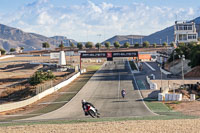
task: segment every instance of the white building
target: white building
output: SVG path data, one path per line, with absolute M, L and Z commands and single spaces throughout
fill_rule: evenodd
M 195 42 L 199 41 L 197 40 L 198 38 L 198 33 L 196 31 L 195 23 L 193 22 L 180 22 L 176 21 L 174 27 L 175 43 L 184 43 Z

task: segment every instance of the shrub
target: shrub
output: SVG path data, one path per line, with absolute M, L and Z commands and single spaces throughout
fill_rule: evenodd
M 3 56 L 6 52 L 6 50 L 2 48 L 0 48 L 1 53 Z
M 38 72 L 34 72 L 36 73 L 32 76 L 31 77 L 29 80 L 29 83 L 32 85 L 36 85 L 42 83 L 44 81 L 51 80 L 49 79 L 54 79 L 55 77 L 52 72 L 53 71 L 42 72 L 44 71 L 36 71 Z

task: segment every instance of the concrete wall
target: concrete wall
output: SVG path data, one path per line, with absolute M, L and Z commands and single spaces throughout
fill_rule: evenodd
M 181 60 L 179 63 L 175 64 L 173 65 L 175 66 L 170 67 L 170 72 L 174 74 L 181 74 L 182 72 L 182 65 Z M 191 67 L 189 65 L 188 67 L 188 63 L 191 61 L 186 59 L 183 63 L 183 69 L 184 73 L 186 73 L 190 71 L 191 71 Z
M 43 92 L 42 92 L 35 96 L 29 99 L 17 102 L 5 104 L 0 105 L 0 112 L 8 111 L 11 110 L 19 108 L 24 107 L 33 103 L 48 95 L 53 93 L 58 90 L 67 85 L 70 83 L 79 76 L 80 76 L 80 72 L 78 73 L 76 74 L 67 80 L 66 80 L 51 88 L 46 90 Z M 81 73 L 87 72 L 86 71 L 85 69 L 81 71 Z
M 149 85 L 151 90 L 152 89 L 158 89 L 157 86 L 157 84 L 151 81 L 147 75 L 146 77 L 147 82 Z
M 3 59 L 14 57 L 16 56 L 14 55 L 8 55 L 0 57 L 0 60 Z
M 171 88 L 171 89 L 175 88 L 175 89 L 181 85 L 183 84 L 183 80 L 162 80 L 162 83 L 164 90 L 166 87 L 167 89 L 169 85 Z M 187 84 L 197 84 L 195 83 L 200 82 L 200 80 L 184 80 L 184 83 Z M 157 84 L 157 88 L 160 89 L 161 85 L 161 80 L 151 80 L 152 82 Z

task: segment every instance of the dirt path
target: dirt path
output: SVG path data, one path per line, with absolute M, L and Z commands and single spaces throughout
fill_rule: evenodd
M 72 124 L 56 124 L 40 125 L 36 125 L 16 126 L 4 127 L 0 127 L 0 133 L 36 133 L 34 132 L 41 133 L 86 133 L 84 132 L 91 133 L 134 133 L 155 133 L 153 132 L 160 133 L 187 133 L 185 132 L 195 133 L 199 132 L 200 128 L 200 119 L 194 119 L 196 120 L 191 119 L 193 120 L 145 120 L 129 121 L 109 122 L 84 123 Z
M 173 110 L 175 110 L 179 112 L 182 112 L 183 114 L 195 116 L 200 116 L 200 101 L 188 101 L 184 102 L 180 102 L 179 104 L 169 104 Z

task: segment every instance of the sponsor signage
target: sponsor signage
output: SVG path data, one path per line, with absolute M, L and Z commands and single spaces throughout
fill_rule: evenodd
M 64 54 L 66 54 L 66 56 L 74 56 L 74 51 L 68 51 Z
M 134 52 L 113 52 L 112 55 L 114 57 L 137 57 L 138 56 L 138 52 L 136 51 L 132 51 Z
M 81 58 L 106 58 L 107 57 L 107 53 L 105 52 L 101 53 L 103 52 L 99 53 L 81 53 Z
M 50 53 L 50 59 L 59 59 L 60 53 Z
M 107 52 L 92 53 L 81 53 L 81 58 L 106 58 L 121 57 L 138 57 L 138 52 L 136 51 L 132 51 L 134 52 L 109 52 L 105 53 Z
M 112 52 L 108 52 L 107 54 L 107 58 L 112 58 Z

